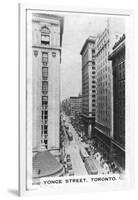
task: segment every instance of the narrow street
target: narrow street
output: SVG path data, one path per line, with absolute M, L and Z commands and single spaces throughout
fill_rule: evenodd
M 70 154 L 71 158 L 72 165 L 74 173 L 74 175 L 78 176 L 81 175 L 86 175 L 88 174 L 86 170 L 83 162 L 80 156 L 79 152 L 79 148 L 77 144 L 72 144 L 74 143 L 70 144 L 67 148 L 67 153 Z
M 80 146 L 79 137 L 77 137 L 77 135 L 74 129 L 70 123 L 68 122 L 69 127 L 70 130 L 73 136 L 73 140 L 71 141 L 66 142 L 66 148 L 65 146 L 66 152 L 67 155 L 68 153 L 71 157 L 71 161 L 74 174 L 75 175 L 77 176 L 82 175 L 80 176 L 84 175 L 88 175 L 88 174 L 85 167 L 80 155 L 79 148 L 80 150 Z M 66 116 L 66 120 L 68 121 L 68 118 Z

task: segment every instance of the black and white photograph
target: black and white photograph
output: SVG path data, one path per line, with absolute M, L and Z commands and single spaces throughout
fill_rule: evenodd
M 127 165 L 127 141 L 130 133 L 126 129 L 126 116 L 127 111 L 126 107 L 127 103 L 126 94 L 127 71 L 129 67 L 128 63 L 127 42 L 128 38 L 127 15 L 123 14 L 118 14 L 94 12 L 87 12 L 33 9 L 26 9 L 26 94 L 26 137 L 27 159 L 27 178 L 32 186 L 41 186 L 43 179 L 48 185 L 63 179 L 65 183 L 72 182 L 88 182 L 87 178 L 81 177 L 90 177 L 92 181 L 116 180 L 116 177 L 122 181 L 126 179 Z
M 33 180 L 43 177 L 54 176 L 68 176 L 79 175 L 96 174 L 125 173 L 125 22 L 123 18 L 108 17 L 79 14 L 61 14 L 37 13 L 33 12 L 32 15 L 32 72 L 33 79 L 32 86 L 32 106 L 33 108 L 32 115 L 33 171 Z

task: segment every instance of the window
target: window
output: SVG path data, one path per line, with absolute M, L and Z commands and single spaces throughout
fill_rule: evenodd
M 41 30 L 41 44 L 46 45 L 50 45 L 50 32 L 47 26 L 43 26 Z
M 48 112 L 46 111 L 44 111 L 44 119 L 48 119 Z
M 42 96 L 42 109 L 47 110 L 48 106 L 48 96 Z
M 47 93 L 48 91 L 48 82 L 47 81 L 43 81 L 42 84 L 42 91 L 43 93 Z
M 46 110 L 48 107 L 48 97 L 47 96 L 43 96 L 42 99 L 42 109 Z
M 41 34 L 41 44 L 49 45 L 50 43 L 50 36 L 49 35 Z
M 48 68 L 46 67 L 42 67 L 42 76 L 43 80 L 47 80 L 48 78 Z
M 47 111 L 42 111 L 42 115 L 41 116 L 42 120 L 47 120 L 48 118 L 48 116 Z
M 42 55 L 42 61 L 43 65 L 47 65 L 48 61 L 48 53 L 47 52 L 43 52 Z
M 47 90 L 48 88 L 48 84 L 45 80 L 44 82 L 43 80 L 42 85 L 43 90 Z
M 95 50 L 93 48 L 92 53 L 92 55 L 95 54 Z
M 42 96 L 42 102 L 48 101 L 48 97 L 46 96 Z

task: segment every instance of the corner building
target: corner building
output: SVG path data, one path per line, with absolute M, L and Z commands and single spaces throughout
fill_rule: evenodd
M 47 150 L 51 151 L 54 155 L 58 154 L 59 150 L 59 136 L 60 102 L 60 73 L 61 51 L 62 42 L 63 26 L 63 18 L 59 16 L 52 15 L 46 14 L 33 13 L 32 16 L 32 71 L 33 83 L 32 81 L 33 89 L 33 96 L 32 101 L 33 113 L 32 118 L 33 116 L 33 122 L 32 126 L 33 134 L 33 153 L 41 150 Z
M 84 44 L 80 53 L 82 57 L 82 120 L 84 125 L 84 129 L 85 135 L 89 138 L 91 138 L 93 133 L 92 134 L 95 121 L 95 114 L 96 104 L 95 106 L 96 100 L 96 83 L 95 76 L 96 72 L 95 65 L 95 42 L 96 38 L 91 36 L 87 38 Z

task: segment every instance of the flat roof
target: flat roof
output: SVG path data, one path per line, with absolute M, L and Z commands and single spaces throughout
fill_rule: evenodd
M 94 36 L 89 36 L 85 41 L 83 46 L 80 52 L 81 56 L 88 42 L 92 42 L 95 43 L 96 39 L 96 37 Z

